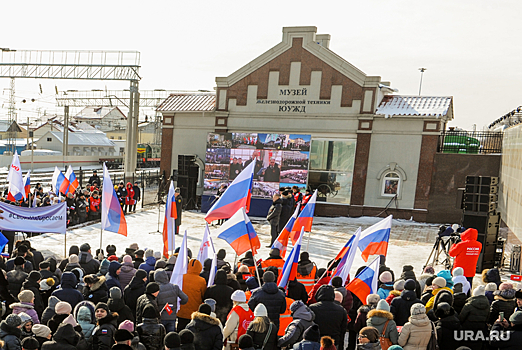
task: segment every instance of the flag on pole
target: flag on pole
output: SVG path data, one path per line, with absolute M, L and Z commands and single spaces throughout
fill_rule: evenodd
M 176 262 L 171 276 L 170 283 L 177 285 L 182 291 L 183 287 L 183 276 L 187 273 L 188 263 L 187 240 L 187 231 L 185 231 Z M 178 297 L 177 302 L 177 310 L 179 310 L 180 304 L 180 300 Z
M 105 163 L 103 165 L 103 188 L 101 206 L 102 211 L 101 214 L 101 219 L 102 229 L 105 230 L 121 234 L 127 237 L 127 226 L 123 211 L 113 185 Z
M 27 197 L 30 192 L 30 171 L 28 171 L 24 177 L 23 179 L 24 187 L 25 198 L 27 198 Z
M 288 258 L 285 262 L 283 267 L 282 272 L 278 279 L 278 287 L 282 287 L 286 289 L 289 281 L 294 280 L 297 274 L 297 267 L 300 256 L 301 242 L 303 235 L 304 228 L 305 227 L 301 228 L 301 233 Z
M 382 255 L 386 256 L 391 229 L 393 216 L 389 214 L 389 216 L 368 228 L 364 230 L 361 234 L 359 244 L 359 248 L 361 251 L 363 260 L 367 262 L 370 255 Z
M 69 185 L 68 192 L 69 192 L 74 193 L 79 186 L 79 183 L 76 177 L 71 165 L 70 164 L 65 175 L 65 178 L 69 181 Z M 67 193 L 67 192 L 65 193 L 66 195 Z
M 206 225 L 204 233 L 199 251 L 196 259 L 201 262 L 202 265 L 204 265 L 204 261 L 208 258 L 212 258 L 214 253 L 215 255 L 215 251 L 212 240 L 210 236 L 210 231 L 207 222 Z
M 8 199 L 12 201 L 16 200 L 20 200 L 25 197 L 24 184 L 19 158 L 17 151 L 15 151 L 10 168 L 9 169 L 7 180 L 9 184 L 8 189 Z
M 365 268 L 350 282 L 346 288 L 354 294 L 361 300 L 366 301 L 367 296 L 370 294 L 376 294 L 378 289 L 379 268 L 380 258 L 379 256 Z
M 212 287 L 210 286 L 214 285 L 215 278 L 217 271 L 217 254 L 214 253 L 213 255 L 211 267 L 209 275 L 209 279 L 207 285 L 207 287 Z
M 251 162 L 236 178 L 228 187 L 226 190 L 207 213 L 204 219 L 209 223 L 215 220 L 222 219 L 228 219 L 241 208 L 245 208 L 247 213 L 249 209 L 252 190 L 255 162 Z
M 292 229 L 292 234 L 290 235 L 293 245 L 296 242 L 301 231 L 301 228 L 304 228 L 304 231 L 311 232 L 312 225 L 316 202 L 317 194 L 317 188 L 310 199 L 296 219 Z
M 53 192 L 58 196 L 60 192 L 66 194 L 69 188 L 69 181 L 58 168 L 55 165 L 55 169 L 52 178 L 51 186 L 52 184 Z
M 163 227 L 163 245 L 164 243 L 163 251 L 163 255 L 168 258 L 170 250 L 172 253 L 175 249 L 175 240 L 174 236 L 175 224 L 175 220 L 177 217 L 177 212 L 175 206 L 175 189 L 172 181 L 171 181 L 167 197 L 165 209 L 165 217 Z M 172 216 L 172 213 L 176 213 L 176 216 Z M 174 206 L 174 210 L 172 210 L 172 206 Z
M 164 308 L 164 310 L 168 313 L 166 314 L 170 315 L 174 312 L 173 311 L 168 303 L 167 302 Z
M 0 252 L 2 252 L 5 246 L 6 244 L 7 246 L 8 240 L 0 231 Z
M 342 286 L 344 286 L 354 261 L 361 233 L 361 228 L 359 227 L 354 235 L 350 239 L 348 242 L 348 249 L 347 254 L 344 255 L 341 261 L 332 275 L 332 278 L 339 275 L 342 279 Z M 331 279 L 330 282 L 331 285 Z
M 277 238 L 274 242 L 271 248 L 273 249 L 276 248 L 280 250 L 280 256 L 284 259 L 286 252 L 289 238 L 295 221 L 299 213 L 300 203 L 298 203 L 296 208 L 294 212 Z
M 233 248 L 237 255 L 243 255 L 246 251 L 251 250 L 254 255 L 261 246 L 259 239 L 245 211 L 245 207 L 240 207 L 238 211 L 228 220 L 222 225 L 217 233 L 217 237 L 224 240 Z

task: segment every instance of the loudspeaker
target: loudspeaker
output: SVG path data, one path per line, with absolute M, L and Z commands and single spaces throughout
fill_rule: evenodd
M 498 190 L 498 177 L 467 176 L 464 197 L 464 203 L 463 208 L 465 212 L 480 213 L 493 213 L 496 211 L 498 198 L 497 194 Z
M 478 236 L 477 240 L 482 244 L 482 249 L 477 264 L 477 273 L 481 273 L 483 269 L 487 269 L 500 265 L 502 261 L 503 249 L 502 247 L 500 254 L 497 250 L 499 243 L 498 235 L 500 218 L 500 214 L 488 214 L 478 213 L 470 214 L 465 211 L 463 217 L 462 226 L 466 228 L 475 228 L 478 232 Z

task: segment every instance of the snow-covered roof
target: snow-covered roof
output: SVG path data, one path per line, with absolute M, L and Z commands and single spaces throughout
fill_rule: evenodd
M 115 146 L 114 142 L 107 138 L 107 136 L 103 133 L 94 133 L 77 132 L 73 133 L 69 133 L 68 138 L 69 136 L 68 144 L 78 146 Z M 41 139 L 45 139 L 46 135 L 50 134 L 57 138 L 61 142 L 63 142 L 63 132 L 57 132 L 53 131 L 45 134 Z
M 426 116 L 443 117 L 448 115 L 452 118 L 452 96 L 413 96 L 391 95 L 386 95 L 383 99 L 377 109 L 376 114 L 388 116 L 404 115 L 413 116 Z
M 52 125 L 53 129 L 56 128 L 58 132 L 63 132 L 64 128 L 64 126 L 62 122 L 56 119 L 49 119 L 47 122 L 34 129 L 34 131 L 38 130 L 43 127 Z M 73 125 L 76 123 L 70 123 L 69 126 L 69 131 L 72 132 L 76 132 L 79 130 Z
M 85 107 L 82 111 L 75 116 L 76 119 L 83 119 L 81 118 L 90 119 L 101 119 L 114 110 L 118 110 L 121 114 L 122 116 L 126 118 L 126 116 L 121 111 L 118 107 L 92 106 L 88 106 L 90 107 Z
M 172 94 L 164 101 L 163 101 L 160 106 L 156 109 L 161 112 L 188 112 L 211 111 L 215 110 L 216 97 L 215 93 L 211 92 L 202 93 L 196 92 L 198 93 L 176 93 Z
M 12 122 L 10 123 L 8 120 L 0 120 L 0 132 L 7 132 L 11 124 L 12 123 L 15 123 L 14 128 L 15 128 L 14 131 L 19 132 L 21 132 L 22 131 L 16 122 Z

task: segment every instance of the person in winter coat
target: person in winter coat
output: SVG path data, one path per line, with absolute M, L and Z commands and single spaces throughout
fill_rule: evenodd
M 133 185 L 129 182 L 126 185 L 125 197 L 124 202 L 124 212 L 126 215 L 127 211 L 131 212 L 133 207 L 136 204 L 135 193 Z
M 342 287 L 342 278 L 338 276 L 335 276 L 332 280 L 332 285 L 334 288 L 334 290 L 339 292 L 343 295 L 343 299 L 341 303 L 341 304 L 345 309 L 348 313 L 352 307 L 353 303 L 353 297 L 351 292 L 347 290 L 343 285 Z M 347 278 L 346 284 L 350 282 Z
M 464 331 L 471 331 L 476 335 L 478 330 L 484 332 L 485 335 L 487 331 L 487 323 L 490 309 L 490 305 L 488 300 L 484 293 L 484 286 L 478 286 L 473 292 L 471 298 L 470 296 L 458 316 Z M 474 350 L 482 350 L 482 341 L 480 341 L 469 342 L 465 344 Z
M 117 287 L 122 291 L 121 285 L 119 280 L 119 276 L 118 276 L 121 271 L 121 264 L 117 261 L 111 261 L 109 267 L 109 269 L 106 275 L 105 274 L 106 284 L 109 291 L 112 287 Z
M 180 305 L 185 305 L 188 301 L 188 296 L 176 285 L 170 283 L 170 279 L 164 269 L 160 269 L 155 271 L 155 280 L 159 285 L 160 290 L 157 299 L 157 303 L 160 310 L 163 309 L 160 315 L 161 317 L 161 322 L 165 328 L 167 333 L 175 331 L 176 325 L 177 303 L 179 298 Z M 164 308 L 167 303 L 172 311 L 170 315 Z
M 422 292 L 421 286 L 417 279 L 414 271 L 414 267 L 410 265 L 404 265 L 403 268 L 400 278 L 400 280 L 406 281 L 410 279 L 414 280 L 416 285 L 415 292 L 418 298 L 420 299 Z
M 143 322 L 137 325 L 137 332 L 139 336 L 140 342 L 149 350 L 164 350 L 164 340 L 166 333 L 164 326 L 162 325 L 156 317 L 157 316 L 156 311 L 152 305 L 147 305 L 143 311 Z
M 44 310 L 44 306 L 42 298 L 40 292 L 40 282 L 41 276 L 38 271 L 32 271 L 29 275 L 26 280 L 22 285 L 23 290 L 29 290 L 33 292 L 34 298 L 34 308 L 40 318 Z
M 125 304 L 129 307 L 135 317 L 136 311 L 137 299 L 145 293 L 147 277 L 147 272 L 143 270 L 137 270 L 135 275 L 125 289 L 123 295 Z
M 391 305 L 392 300 L 397 297 L 400 297 L 401 292 L 404 290 L 404 286 L 405 282 L 404 280 L 399 280 L 394 283 L 394 289 L 391 291 L 390 292 L 387 298 L 385 299 L 388 304 Z
M 288 283 L 287 290 L 287 294 L 286 292 L 287 297 L 293 300 L 300 300 L 304 302 L 302 303 L 307 303 L 308 301 L 308 294 L 304 285 L 301 283 L 295 278 L 294 280 L 290 280 Z
M 390 311 L 394 317 L 394 320 L 397 326 L 403 326 L 408 320 L 410 316 L 410 310 L 412 305 L 417 303 L 421 303 L 420 299 L 418 299 L 415 291 L 416 285 L 414 280 L 408 279 L 404 285 L 404 289 L 401 293 L 400 297 L 397 297 L 392 300 L 390 307 Z
M 458 283 L 462 283 L 462 292 L 467 295 L 469 291 L 470 293 L 471 286 L 470 284 L 464 275 L 464 271 L 462 267 L 458 267 L 453 270 L 453 276 L 452 280 L 454 285 Z
M 324 285 L 319 288 L 316 294 L 317 303 L 310 305 L 310 310 L 315 313 L 315 323 L 317 323 L 323 336 L 327 335 L 334 339 L 337 348 L 342 349 L 345 334 L 347 326 L 347 314 L 345 308 L 334 302 L 334 288 L 329 285 Z
M 191 322 L 187 325 L 186 329 L 190 330 L 194 335 L 194 346 L 196 350 L 222 350 L 223 344 L 223 334 L 221 330 L 220 324 L 218 319 L 210 316 L 211 308 L 208 304 L 201 304 L 197 311 L 193 313 Z
M 14 259 L 14 269 L 8 272 L 7 273 L 8 291 L 14 296 L 19 294 L 22 287 L 23 282 L 27 279 L 28 275 L 24 270 L 24 265 L 25 261 L 22 257 L 18 257 Z
M 90 301 L 96 305 L 101 302 L 105 304 L 108 300 L 108 290 L 106 282 L 106 278 L 104 276 L 88 275 L 84 277 L 84 282 L 86 283 L 86 287 L 84 291 L 84 299 Z
M 294 350 L 320 350 L 321 346 L 320 342 L 321 338 L 318 326 L 314 324 L 305 330 L 302 338 L 304 339 L 292 346 Z
M 457 314 L 460 314 L 462 308 L 465 304 L 468 297 L 467 294 L 463 293 L 462 290 L 462 283 L 455 283 L 453 289 L 454 293 L 453 298 L 453 304 L 452 306 Z M 467 284 L 467 279 L 466 282 Z
M 366 327 L 367 321 L 367 316 L 370 311 L 376 308 L 379 301 L 381 300 L 378 294 L 368 294 L 366 301 L 366 305 L 362 305 L 358 308 L 356 317 L 355 318 L 355 322 L 353 328 L 357 334 L 362 328 Z
M 492 282 L 485 285 L 485 295 L 487 298 L 490 304 L 491 305 L 494 300 L 494 292 L 497 291 L 498 286 L 494 283 Z
M 63 272 L 62 277 L 60 288 L 54 291 L 51 295 L 56 297 L 62 301 L 68 302 L 71 306 L 73 308 L 80 302 L 84 300 L 84 296 L 76 289 L 77 281 L 75 274 L 71 272 Z
M 139 265 L 139 269 L 143 270 L 147 272 L 147 274 L 151 274 L 149 273 L 154 270 L 156 262 L 156 260 L 154 257 L 154 250 L 148 248 L 145 252 L 145 262 Z
M 435 296 L 434 300 L 433 305 L 431 310 L 426 313 L 428 317 L 432 322 L 436 322 L 438 319 L 435 314 L 436 309 L 439 304 L 445 302 L 449 304 L 450 306 L 453 305 L 454 301 L 453 295 L 448 291 L 446 290 L 442 290 Z
M 269 271 L 263 274 L 264 285 L 253 293 L 248 303 L 250 309 L 254 311 L 258 304 L 262 304 L 266 307 L 270 320 L 279 328 L 279 316 L 286 311 L 286 299 L 284 293 L 278 289 L 278 287 L 275 281 L 275 276 L 273 272 Z
M 389 312 L 390 308 L 387 302 L 381 299 L 377 305 L 376 309 L 369 311 L 367 318 L 367 326 L 376 328 L 381 337 L 384 331 L 384 337 L 390 340 L 392 344 L 397 344 L 399 335 L 397 331 L 396 324 L 393 319 L 393 315 Z
M 34 325 L 32 330 L 35 336 L 35 337 L 39 343 L 39 348 L 41 349 L 42 344 L 47 341 L 51 340 L 51 335 L 52 337 L 51 331 L 48 327 L 42 324 L 38 324 L 40 325 Z
M 435 310 L 435 315 L 439 320 L 435 323 L 437 334 L 437 340 L 440 349 L 456 349 L 461 345 L 460 341 L 456 340 L 454 335 L 462 330 L 461 326 L 460 321 L 455 313 L 455 311 L 451 305 L 445 302 L 443 302 L 438 304 Z
M 268 316 L 267 308 L 262 304 L 258 304 L 254 311 L 254 320 L 249 324 L 247 330 L 247 334 L 252 338 L 254 345 L 254 349 L 274 350 L 278 350 L 277 346 L 278 336 L 277 338 L 278 327 L 272 322 Z
M 34 324 L 40 324 L 39 319 L 37 314 L 34 308 L 34 293 L 29 290 L 23 290 L 18 294 L 18 298 L 21 302 L 11 304 L 9 308 L 13 309 L 13 314 L 18 314 L 24 312 L 32 318 Z
M 488 324 L 493 324 L 498 318 L 500 312 L 504 312 L 504 318 L 507 319 L 512 315 L 514 311 L 516 306 L 515 295 L 516 291 L 514 289 L 512 284 L 504 282 L 499 286 L 499 290 L 494 293 L 495 295 L 494 300 L 490 308 L 490 313 L 488 321 Z
M 418 280 L 421 288 L 421 294 L 425 291 L 426 285 L 426 281 L 430 278 L 435 275 L 435 272 L 433 267 L 428 265 L 428 266 L 425 267 L 422 274 L 420 275 Z M 420 299 L 420 296 L 417 297 Z
M 432 283 L 433 289 L 431 293 L 431 297 L 430 298 L 426 304 L 426 310 L 429 311 L 433 308 L 436 295 L 442 290 L 446 290 L 453 294 L 453 292 L 450 288 L 446 287 L 446 282 L 448 281 L 442 277 L 436 277 L 433 281 Z
M 50 319 L 56 314 L 55 309 L 56 304 L 61 301 L 55 296 L 51 296 L 49 299 L 47 308 L 46 308 L 42 314 L 41 323 L 43 324 L 47 324 L 48 320 Z
M 96 305 L 95 316 L 97 321 L 97 325 L 93 331 L 92 340 L 92 350 L 107 350 L 111 348 L 112 344 L 114 344 L 113 336 L 117 329 L 117 321 L 118 315 L 114 313 L 110 313 L 108 306 L 104 303 L 101 302 Z
M 111 313 L 118 313 L 118 318 L 117 323 L 119 324 L 126 320 L 130 320 L 134 322 L 135 318 L 129 307 L 125 304 L 122 298 L 122 294 L 121 290 L 117 287 L 112 287 L 109 292 L 110 297 L 108 300 L 107 304 Z
M 280 230 L 282 230 L 292 215 L 294 210 L 294 202 L 293 195 L 288 191 L 284 191 L 280 194 L 282 194 L 281 199 L 282 201 L 281 206 L 281 212 L 278 226 Z
M 473 282 L 473 277 L 475 276 L 477 263 L 482 247 L 481 243 L 477 241 L 478 235 L 478 231 L 471 227 L 461 234 L 461 242 L 452 246 L 449 251 L 449 255 L 454 258 L 453 268 L 462 267 L 464 271 L 464 275 L 468 280 L 471 286 Z
M 203 298 L 206 299 L 210 298 L 216 300 L 216 317 L 220 320 L 222 324 L 225 324 L 227 316 L 230 311 L 232 307 L 231 295 L 234 291 L 232 288 L 226 285 L 227 279 L 227 273 L 223 270 L 217 270 L 215 278 L 215 284 L 212 286 L 206 289 L 205 293 Z
M 504 321 L 497 320 L 492 326 L 490 340 L 491 348 L 497 349 L 516 350 L 520 349 L 520 346 L 522 342 L 522 311 L 517 311 L 510 316 L 508 323 L 508 319 L 504 319 Z M 504 334 L 507 330 L 508 334 Z M 500 337 L 499 334 L 503 334 Z
M 47 322 L 47 326 L 50 328 L 52 333 L 56 332 L 57 329 L 60 324 L 71 314 L 72 310 L 71 305 L 66 302 L 60 302 L 56 304 L 55 311 L 56 312 L 54 316 Z
M 377 293 L 380 297 L 381 299 L 385 299 L 389 296 L 390 291 L 394 289 L 394 283 L 392 274 L 388 271 L 383 271 L 379 277 L 379 287 Z
M 296 300 L 290 305 L 290 309 L 293 320 L 287 327 L 283 336 L 279 338 L 278 343 L 278 347 L 285 347 L 289 348 L 303 339 L 304 332 L 310 327 L 315 324 L 314 322 L 315 316 L 314 312 L 300 300 Z
M 377 330 L 373 327 L 365 327 L 360 330 L 358 338 L 359 343 L 357 347 L 358 350 L 381 350 L 379 339 L 380 336 Z
M 203 301 L 207 286 L 206 285 L 205 279 L 199 276 L 202 269 L 201 263 L 196 259 L 191 259 L 188 264 L 187 272 L 183 277 L 183 282 L 182 289 L 189 299 L 187 303 L 183 305 L 181 305 L 177 315 L 178 318 L 177 323 L 177 331 L 179 332 L 186 327 L 186 325 L 190 322 L 192 313 L 198 310 L 199 306 Z
M 237 343 L 239 337 L 245 334 L 249 323 L 253 320 L 254 316 L 252 311 L 251 311 L 246 303 L 246 296 L 244 292 L 239 290 L 232 293 L 231 299 L 233 302 L 233 307 L 228 316 L 223 331 L 223 336 L 226 341 L 227 339 L 227 350 L 230 349 L 229 343 Z
M 269 209 L 266 219 L 270 223 L 271 229 L 271 237 L 270 248 L 277 237 L 279 233 L 279 222 L 282 209 L 282 201 L 279 194 L 277 193 L 273 195 L 273 203 Z
M 85 243 L 80 246 L 80 248 L 79 263 L 84 270 L 86 275 L 91 274 L 95 274 L 99 271 L 100 263 L 98 260 L 92 258 L 90 245 L 87 243 Z
M 398 345 L 402 346 L 404 350 L 425 350 L 429 342 L 431 335 L 433 329 L 434 331 L 434 326 L 427 316 L 425 306 L 419 303 L 418 303 L 411 306 L 410 314 L 411 314 L 409 321 L 402 328 L 398 341 Z
M 136 323 L 141 323 L 143 318 L 143 312 L 146 306 L 150 305 L 153 306 L 156 311 L 156 318 L 161 318 L 159 313 L 160 309 L 157 303 L 157 297 L 159 294 L 160 288 L 158 283 L 154 282 L 151 282 L 146 285 L 145 294 L 139 297 L 137 301 L 136 310 Z
M 86 340 L 89 340 L 92 335 L 93 331 L 95 327 L 94 320 L 92 316 L 91 310 L 86 306 L 81 306 L 78 310 L 78 312 L 76 316 L 76 320 L 79 325 L 81 326 L 82 330 L 82 332 Z
M 21 334 L 21 329 L 20 329 L 22 322 L 21 318 L 17 315 L 11 313 L 5 320 L 1 321 L 0 326 L 0 340 L 4 342 L 3 350 L 22 350 L 20 338 Z
M 61 323 L 55 333 L 53 334 L 52 341 L 48 341 L 44 343 L 41 348 L 43 350 L 76 350 L 79 342 L 80 338 L 79 336 L 71 324 Z
M 442 270 L 437 273 L 437 277 L 441 277 L 445 279 L 446 281 L 446 287 L 453 289 L 454 284 L 452 276 L 450 270 Z
M 132 278 L 135 274 L 137 270 L 135 269 L 132 261 L 132 257 L 130 255 L 126 255 L 123 257 L 123 261 L 119 275 L 119 280 L 121 287 L 122 291 L 124 291 L 126 287 L 130 282 Z
M 491 269 L 486 269 L 482 271 L 482 279 L 485 284 L 492 283 L 494 283 L 496 286 L 498 288 L 502 282 L 500 276 L 500 274 L 498 268 L 493 268 Z

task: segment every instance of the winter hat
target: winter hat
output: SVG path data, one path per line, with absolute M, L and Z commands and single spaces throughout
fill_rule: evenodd
M 446 287 L 446 279 L 445 279 L 442 277 L 437 277 L 433 279 L 432 284 L 432 285 L 434 284 L 441 288 Z
M 372 327 L 365 327 L 361 329 L 359 333 L 360 335 L 364 335 L 370 342 L 371 343 L 376 343 L 379 338 L 379 333 L 376 328 Z
M 388 350 L 404 350 L 402 349 L 404 348 L 399 345 L 393 345 L 389 347 Z
M 485 289 L 483 285 L 481 285 L 479 286 L 473 290 L 472 296 L 484 296 L 485 294 Z
M 112 287 L 109 292 L 111 300 L 112 299 L 121 299 L 122 297 L 121 289 L 117 287 Z
M 164 344 L 166 348 L 171 349 L 178 348 L 181 346 L 181 342 L 180 337 L 177 332 L 170 332 L 165 336 L 164 340 Z
M 142 258 L 143 258 L 144 254 L 144 251 L 140 249 L 139 249 L 135 251 L 134 254 L 139 257 Z
M 30 290 L 23 290 L 18 294 L 18 298 L 20 302 L 22 302 L 31 303 L 34 298 L 34 293 Z
M 251 336 L 247 334 L 244 334 L 239 337 L 238 344 L 239 349 L 244 349 L 253 348 L 254 345 L 253 340 Z
M 440 319 L 450 314 L 452 308 L 450 304 L 446 302 L 440 302 L 434 311 L 436 317 Z
M 161 259 L 161 252 L 157 251 L 155 251 L 153 256 L 155 256 L 153 257 L 157 260 Z
M 143 310 L 143 314 L 142 312 L 143 318 L 148 318 L 153 319 L 158 317 L 157 312 L 155 308 L 152 304 L 148 304 Z
M 126 341 L 131 340 L 135 337 L 134 336 L 129 330 L 120 328 L 114 332 L 114 338 L 115 342 L 122 342 Z
M 116 251 L 116 249 L 115 245 L 109 245 L 106 247 L 106 251 L 108 255 L 115 255 Z
M 71 326 L 76 327 L 78 325 L 73 315 L 71 314 L 65 318 L 65 319 L 61 322 L 65 324 L 70 324 Z
M 309 253 L 307 252 L 301 252 L 300 255 L 300 260 L 309 260 Z
M 68 302 L 60 301 L 55 306 L 55 310 L 56 314 L 70 314 L 72 310 L 72 308 L 70 304 Z
M 85 243 L 80 246 L 80 251 L 83 252 L 88 252 L 91 248 L 89 244 L 87 243 Z
M 435 273 L 435 271 L 433 267 L 431 266 L 426 266 L 423 271 L 423 273 L 428 274 L 434 275 Z
M 37 339 L 33 337 L 25 337 L 21 342 L 22 348 L 25 350 L 38 350 L 40 346 L 40 345 Z
M 118 260 L 119 260 L 117 256 L 113 255 L 111 255 L 106 259 L 111 262 L 114 261 L 118 262 Z
M 203 302 L 211 307 L 211 312 L 215 312 L 216 307 L 216 303 L 217 303 L 215 299 L 209 298 L 208 298 L 203 301 Z
M 11 326 L 9 327 L 15 328 L 21 325 L 22 324 L 22 320 L 21 319 L 18 315 L 14 314 L 10 314 L 5 320 L 6 325 Z
M 461 293 L 463 292 L 463 284 L 459 282 L 460 283 L 455 283 L 453 287 L 453 290 L 454 294 Z
M 171 256 L 170 256 L 167 262 L 167 265 L 175 265 L 177 258 L 177 257 L 173 255 Z
M 318 342 L 320 341 L 320 337 L 319 326 L 316 324 L 314 324 L 306 329 L 304 332 L 303 336 L 304 340 L 308 340 L 314 342 Z
M 129 320 L 124 320 L 126 321 L 121 322 L 119 326 L 119 329 L 126 330 L 132 333 L 134 330 L 134 324 L 133 322 Z
M 331 283 L 331 284 L 334 288 L 338 288 L 342 286 L 342 278 L 340 276 L 336 276 L 332 278 Z
M 108 259 L 103 259 L 100 264 L 100 269 L 99 269 L 102 274 L 105 275 L 108 271 L 110 264 L 111 260 L 110 262 Z
M 257 317 L 268 316 L 267 310 L 264 304 L 260 303 L 261 304 L 258 304 L 254 310 L 254 316 Z
M 458 267 L 453 270 L 453 276 L 464 276 L 464 271 L 462 267 Z
M 343 299 L 343 297 L 342 293 L 338 291 L 334 291 L 334 300 L 340 302 L 338 303 L 342 303 Z
M 248 290 L 252 291 L 253 290 L 257 288 L 259 288 L 259 284 L 256 278 L 254 277 L 249 277 L 245 282 L 248 288 Z
M 377 294 L 369 294 L 366 299 L 366 301 L 367 305 L 372 304 L 377 304 L 380 300 L 380 296 Z
M 497 286 L 496 283 L 491 282 L 487 284 L 486 283 L 485 290 L 486 291 L 490 291 L 492 292 L 497 290 Z
M 394 283 L 394 290 L 401 291 L 405 289 L 405 281 L 403 280 L 399 280 Z
M 381 299 L 378 303 L 376 308 L 377 310 L 390 311 L 390 307 L 387 301 L 383 299 Z
M 522 290 L 517 290 L 515 293 L 515 298 L 518 299 L 522 299 Z
M 99 309 L 103 309 L 108 313 L 110 312 L 109 308 L 107 304 L 103 302 L 100 302 L 96 305 L 95 310 L 95 311 Z
M 246 297 L 245 293 L 241 290 L 237 290 L 232 293 L 231 298 L 232 301 L 241 302 L 246 302 Z
M 300 300 L 296 300 L 290 305 L 289 310 L 293 313 L 303 306 L 305 306 L 305 304 Z
M 194 336 L 193 332 L 187 329 L 184 329 L 179 333 L 180 339 L 182 345 L 188 344 L 192 344 L 194 341 Z
M 416 284 L 414 280 L 412 279 L 408 279 L 407 281 L 406 279 L 404 286 L 404 290 L 414 291 L 416 287 Z
M 135 274 L 135 277 L 138 279 L 144 280 L 142 279 L 147 278 L 147 272 L 145 270 L 139 269 L 138 269 Z
M 388 283 L 392 282 L 392 274 L 388 271 L 384 271 L 379 277 L 380 282 L 383 283 Z
M 513 285 L 511 283 L 507 282 L 502 282 L 504 283 L 501 283 L 499 287 L 499 291 L 511 289 L 513 289 Z
M 159 284 L 155 282 L 151 282 L 147 284 L 146 289 L 146 293 L 151 294 L 158 292 L 160 289 Z
M 263 274 L 263 280 L 265 283 L 270 282 L 275 282 L 275 276 L 273 272 L 269 271 L 268 271 Z
M 88 284 L 94 284 L 99 281 L 99 277 L 93 274 L 89 275 L 86 275 L 84 278 L 84 282 Z
M 154 251 L 151 249 L 147 249 L 145 252 L 145 258 L 152 257 L 154 256 Z
M 32 321 L 31 315 L 30 317 L 27 313 L 23 312 L 22 312 L 17 315 L 21 318 L 22 324 L 23 325 L 24 325 L 29 321 L 33 322 Z
M 420 303 L 415 303 L 417 304 L 413 304 L 410 309 L 410 313 L 412 316 L 417 315 L 425 314 L 426 313 L 426 309 L 424 305 Z
M 132 257 L 129 255 L 125 255 L 123 258 L 123 263 L 132 263 Z
M 220 249 L 217 254 L 217 259 L 222 260 L 224 260 L 226 256 L 226 251 L 224 249 Z
M 135 251 L 139 249 L 139 247 L 137 243 L 133 243 L 129 245 L 129 248 Z
M 269 253 L 270 256 L 273 257 L 280 257 L 280 250 L 277 248 L 272 248 Z
M 19 256 L 17 257 L 16 257 L 14 261 L 14 265 L 17 266 L 24 265 L 25 261 L 25 259 L 23 257 Z
M 212 311 L 211 306 L 205 303 L 204 303 L 200 305 L 198 309 L 198 312 L 208 315 L 210 315 Z
M 39 282 L 37 281 L 41 280 L 41 275 L 39 271 L 31 271 L 28 277 L 28 278 L 30 281 Z
M 155 265 L 154 270 L 163 269 L 166 267 L 167 263 L 165 260 L 160 259 L 156 261 Z
M 238 270 L 239 273 L 249 273 L 249 271 L 248 266 L 244 265 L 241 265 Z
M 38 337 L 47 338 L 51 333 L 51 331 L 49 327 L 45 325 L 39 324 L 34 324 L 32 328 L 32 332 Z
M 410 265 L 404 265 L 403 268 L 402 272 L 413 271 L 414 267 Z
M 522 311 L 516 311 L 509 317 L 509 321 L 515 325 L 519 325 L 522 324 Z
M 40 283 L 40 289 L 43 291 L 49 290 L 53 285 L 54 287 L 55 282 L 53 278 L 46 278 L 48 279 L 41 280 Z
M 71 255 L 70 255 L 68 260 L 69 262 L 69 263 L 73 264 L 77 264 L 79 263 L 79 259 L 78 255 L 74 254 L 73 254 Z
M 39 263 L 39 268 L 42 270 L 44 270 L 50 267 L 50 263 L 47 261 L 43 261 Z

